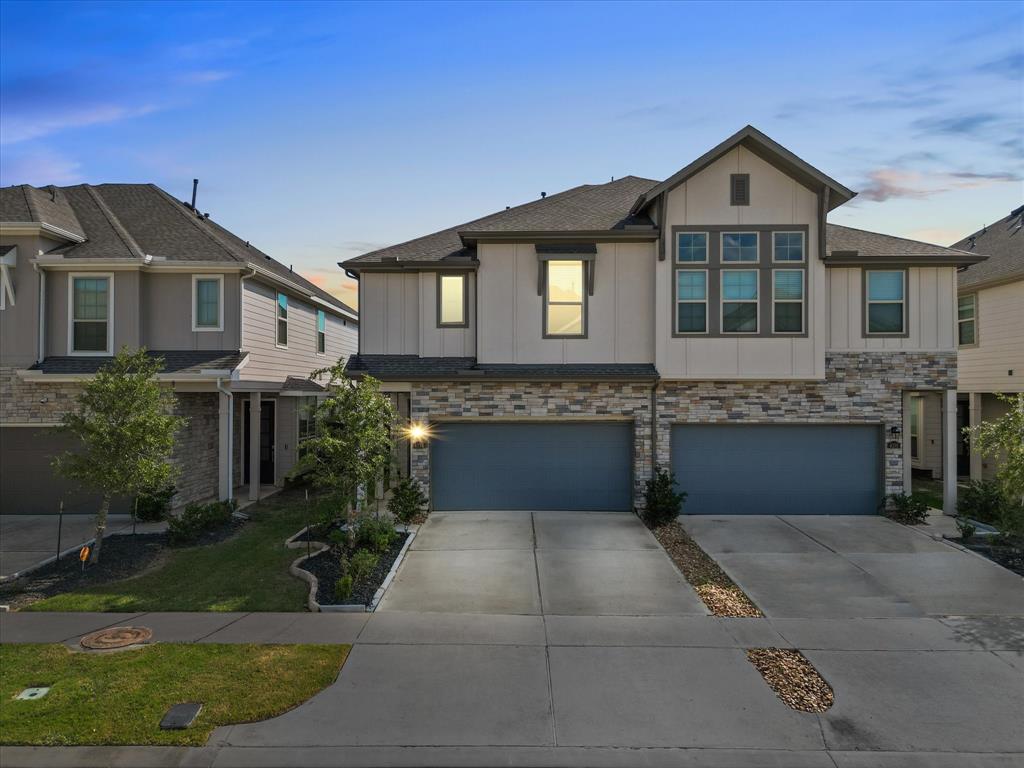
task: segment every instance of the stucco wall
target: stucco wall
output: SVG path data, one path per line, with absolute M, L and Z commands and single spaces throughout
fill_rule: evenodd
M 194 307 L 193 273 L 150 273 L 141 273 L 141 342 L 150 349 L 165 350 L 236 350 L 240 348 L 239 333 L 239 276 L 238 272 L 223 274 L 223 331 L 192 331 Z M 215 277 L 218 273 L 197 273 L 204 277 Z

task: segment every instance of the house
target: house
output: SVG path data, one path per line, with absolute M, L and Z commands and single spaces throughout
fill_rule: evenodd
M 160 379 L 177 393 L 179 411 L 191 421 L 179 435 L 172 459 L 181 469 L 174 505 L 212 498 L 230 499 L 240 484 L 249 498 L 258 498 L 262 485 L 280 484 L 295 461 L 297 444 L 309 428 L 308 401 L 323 389 L 308 375 L 355 351 L 359 320 L 354 310 L 201 213 L 190 203 L 184 203 L 151 184 L 105 184 L 58 187 L 13 186 L 0 189 L 0 498 L 3 513 L 55 513 L 63 499 L 65 511 L 94 511 L 96 500 L 55 476 L 50 466 L 53 455 L 74 448 L 69 435 L 56 429 L 81 387 L 118 349 L 143 347 L 166 360 Z
M 361 322 L 358 353 L 348 360 L 350 375 L 373 375 L 395 398 L 413 426 L 407 470 L 426 487 L 434 509 L 628 510 L 642 505 L 644 488 L 655 467 L 673 468 L 691 513 L 873 514 L 885 494 L 909 488 L 908 406 L 912 392 L 935 391 L 944 403 L 943 434 L 953 444 L 956 394 L 956 269 L 984 258 L 964 251 L 828 224 L 826 215 L 856 194 L 749 125 L 663 181 L 628 176 L 602 184 L 586 184 L 404 243 L 356 257 L 340 265 L 359 280 Z M 947 487 L 947 506 L 955 499 L 955 485 Z
M 1024 315 L 1024 206 L 1020 206 L 1007 216 L 954 244 L 954 248 L 988 256 L 985 261 L 969 267 L 958 275 L 958 341 L 959 345 L 958 426 L 974 425 L 1000 417 L 1009 406 L 994 394 L 1024 393 L 1024 346 L 1021 342 Z M 958 474 L 974 479 L 991 478 L 995 473 L 995 463 L 970 450 L 968 439 L 963 435 L 958 449 Z

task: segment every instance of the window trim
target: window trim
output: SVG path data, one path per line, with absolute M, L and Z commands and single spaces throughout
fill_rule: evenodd
M 98 357 L 112 356 L 114 344 L 114 272 L 69 272 L 68 277 L 67 320 L 67 348 L 69 356 Z M 107 344 L 105 351 L 75 351 L 74 346 L 74 286 L 76 278 L 104 278 L 108 279 L 107 336 Z
M 468 273 L 464 272 L 446 272 L 438 271 L 436 274 L 436 326 L 439 328 L 468 328 L 469 322 L 468 291 Z M 450 323 L 442 322 L 442 279 L 445 277 L 459 277 L 462 282 L 462 313 L 463 321 L 456 323 Z
M 957 296 L 957 347 L 970 349 L 979 346 L 979 294 L 975 292 Z M 962 323 L 972 321 L 974 324 L 974 342 L 966 343 L 960 343 L 960 327 Z M 971 298 L 973 301 L 973 312 L 970 320 L 962 320 L 959 316 L 959 301 L 966 298 Z
M 771 262 L 774 264 L 805 264 L 807 260 L 807 240 L 805 232 L 797 230 L 773 230 L 771 234 Z M 782 234 L 790 235 L 795 234 L 800 235 L 801 241 L 801 259 L 797 260 L 780 260 L 776 258 L 775 243 L 776 236 Z
M 288 341 L 290 334 L 290 319 L 288 315 L 289 303 L 287 294 L 282 291 L 276 291 L 274 299 L 275 311 L 275 347 L 282 349 L 288 349 Z M 285 324 L 285 344 L 280 343 L 280 322 L 283 320 Z M 286 316 L 281 318 L 280 313 L 281 309 L 280 302 L 280 296 L 285 296 L 285 308 Z
M 212 274 L 194 273 L 192 277 L 191 285 L 192 317 L 192 332 L 223 332 L 224 328 L 224 274 Z M 197 294 L 199 280 L 216 280 L 218 284 L 218 322 L 216 326 L 198 326 L 198 292 Z
M 542 314 L 542 339 L 575 340 L 588 338 L 589 328 L 588 317 L 589 311 L 588 264 L 586 259 L 570 258 L 559 258 L 543 260 L 543 284 L 541 308 Z M 582 329 L 580 334 L 557 334 L 548 332 L 548 314 L 549 300 L 548 296 L 549 284 L 549 267 L 552 262 L 567 262 L 580 264 L 583 283 L 581 287 L 582 297 L 581 305 L 582 309 Z M 557 302 L 556 305 L 576 306 L 577 302 Z M 595 265 L 591 264 L 589 268 L 593 269 Z
M 315 316 L 315 352 L 317 356 L 326 356 L 327 338 L 327 315 L 325 310 L 321 309 L 316 309 Z M 324 330 L 320 331 L 320 320 L 321 316 L 324 320 Z M 323 351 L 320 350 L 321 335 L 323 340 Z
M 685 268 L 674 268 L 673 273 L 673 336 L 682 337 L 699 336 L 708 336 L 710 332 L 710 271 L 707 267 L 695 269 Z M 685 331 L 679 329 L 678 305 L 683 303 L 703 303 L 705 307 L 705 331 Z M 682 272 L 702 272 L 705 277 L 705 297 L 702 301 L 693 299 L 680 299 L 678 293 L 678 275 Z
M 861 273 L 862 290 L 861 303 L 862 320 L 861 331 L 863 338 L 909 338 L 910 309 L 909 292 L 909 270 L 904 267 L 864 267 Z M 877 300 L 869 301 L 869 275 L 875 272 L 896 272 L 901 273 L 903 282 L 903 298 L 901 302 L 886 300 Z M 895 304 L 902 303 L 903 307 L 903 326 L 901 332 L 869 332 L 869 308 L 871 304 Z
M 800 336 L 805 333 L 807 324 L 806 310 L 807 302 L 807 271 L 799 267 L 793 268 L 784 268 L 771 268 L 771 329 L 772 335 L 785 336 Z M 801 284 L 801 299 L 776 299 L 776 283 L 775 278 L 777 272 L 796 272 L 800 274 Z M 797 331 L 781 331 L 776 329 L 776 321 L 775 308 L 776 304 L 800 304 L 801 308 L 800 314 L 801 322 L 801 328 Z M 799 262 L 791 262 L 797 264 Z
M 710 262 L 711 240 L 711 233 L 707 231 L 695 231 L 686 230 L 674 232 L 674 245 L 675 251 L 673 260 L 675 265 L 703 265 L 706 267 Z M 681 235 L 697 235 L 701 234 L 705 236 L 705 257 L 703 261 L 681 261 L 680 256 L 679 240 Z
M 760 231 L 756 230 L 733 230 L 722 230 L 719 234 L 719 264 L 724 267 L 755 265 L 761 264 L 761 248 Z M 751 261 L 727 261 L 724 257 L 724 237 L 727 235 L 747 235 L 751 234 L 755 236 L 755 259 Z
M 719 288 L 719 330 L 721 335 L 725 337 L 743 336 L 756 337 L 761 335 L 761 269 L 720 269 Z M 756 307 L 755 316 L 756 327 L 754 331 L 727 331 L 724 327 L 724 305 L 728 303 L 742 303 L 747 304 L 754 303 Z M 724 296 L 724 276 L 730 272 L 745 272 L 751 272 L 755 273 L 756 296 L 755 300 L 744 299 L 740 300 L 727 300 Z

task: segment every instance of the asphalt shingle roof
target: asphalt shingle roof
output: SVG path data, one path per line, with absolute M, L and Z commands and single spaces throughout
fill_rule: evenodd
M 966 288 L 985 283 L 1019 278 L 1024 279 L 1024 210 L 1018 208 L 1009 215 L 955 243 L 952 247 L 970 252 L 988 256 L 987 260 L 969 267 L 959 275 L 958 284 L 960 288 Z
M 351 375 L 367 374 L 382 380 L 451 379 L 480 380 L 527 379 L 639 379 L 650 380 L 658 378 L 657 371 L 653 364 L 642 363 L 634 364 L 477 364 L 474 357 L 443 358 L 439 357 L 420 358 L 414 355 L 352 355 L 346 364 L 346 372 Z
M 917 257 L 962 255 L 961 251 L 951 248 L 884 234 L 828 223 L 826 227 L 826 248 L 829 253 L 837 251 L 856 251 L 859 256 L 872 258 L 877 257 Z
M 280 391 L 284 393 L 300 392 L 313 394 L 327 391 L 325 387 L 307 378 L 292 376 L 288 376 Z
M 16 186 L 0 188 L 0 220 L 11 222 L 29 222 L 46 223 L 81 237 L 85 236 L 84 231 L 66 197 L 62 188 L 53 186 L 38 188 L 26 184 Z
M 203 369 L 214 370 L 231 370 L 238 366 L 248 353 L 243 351 L 231 350 L 210 350 L 204 351 L 185 350 L 181 351 L 147 351 L 149 357 L 163 357 L 164 363 L 163 374 L 199 374 Z M 45 374 L 88 374 L 95 373 L 114 358 L 105 356 L 90 357 L 76 356 L 50 356 L 31 368 L 41 371 Z

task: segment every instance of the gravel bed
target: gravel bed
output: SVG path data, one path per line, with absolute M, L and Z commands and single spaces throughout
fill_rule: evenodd
M 824 680 L 813 666 L 799 651 L 786 649 L 770 648 L 759 648 L 746 650 L 747 656 L 779 698 L 789 707 L 795 710 L 814 713 L 824 712 L 834 704 L 834 693 L 830 685 Z
M 342 551 L 336 547 L 332 547 L 317 555 L 300 563 L 299 567 L 318 577 L 318 587 L 316 601 L 322 605 L 370 605 L 377 590 L 383 582 L 402 549 L 409 534 L 400 534 L 388 550 L 381 554 L 376 568 L 368 580 L 354 586 L 352 595 L 346 600 L 338 600 L 335 596 L 335 584 L 343 574 L 340 563 Z
M 679 522 L 675 521 L 652 530 L 658 540 L 713 615 L 723 617 L 763 617 L 764 615 L 753 602 L 697 544 L 687 533 Z

